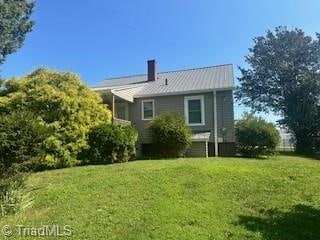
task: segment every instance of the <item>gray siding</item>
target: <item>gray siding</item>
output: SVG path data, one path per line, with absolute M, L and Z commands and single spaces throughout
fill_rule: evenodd
M 202 142 L 193 142 L 192 144 L 187 151 L 186 154 L 187 157 L 208 157 L 208 143 L 204 141 Z
M 233 96 L 233 92 L 231 91 L 223 91 L 221 92 L 217 92 L 217 108 L 218 136 L 219 138 L 223 138 L 223 142 L 235 142 L 234 120 L 234 113 Z M 223 132 L 223 128 L 227 129 L 225 130 L 227 131 Z M 213 138 L 213 133 L 211 135 Z
M 162 96 L 146 98 L 136 98 L 134 103 L 130 103 L 129 110 L 129 119 L 137 130 L 139 134 L 139 141 L 142 143 L 151 143 L 150 134 L 147 128 L 150 121 L 146 120 L 142 120 L 142 116 L 141 101 L 147 99 L 154 99 L 155 116 L 157 116 L 164 112 L 175 112 L 184 117 L 184 96 L 204 95 L 205 121 L 205 125 L 201 126 L 193 126 L 190 128 L 194 131 L 211 131 L 210 141 L 214 141 L 213 104 L 213 92 L 208 92 L 206 93 L 190 94 L 182 95 Z M 217 93 L 218 137 L 223 138 L 227 142 L 234 142 L 234 124 L 233 101 L 233 96 L 232 91 L 222 91 Z M 226 132 L 223 134 L 222 128 L 226 128 Z

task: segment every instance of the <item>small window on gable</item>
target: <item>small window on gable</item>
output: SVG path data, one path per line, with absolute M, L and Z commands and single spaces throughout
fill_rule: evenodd
M 185 113 L 186 123 L 191 126 L 203 125 L 205 124 L 204 107 L 204 99 L 203 95 L 199 96 L 191 96 L 185 97 L 184 106 L 185 104 Z
M 142 120 L 152 120 L 154 117 L 154 101 L 153 99 L 151 100 L 142 100 Z

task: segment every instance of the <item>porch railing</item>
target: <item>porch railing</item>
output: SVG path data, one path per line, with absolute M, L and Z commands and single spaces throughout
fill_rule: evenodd
M 131 121 L 125 120 L 123 119 L 113 118 L 113 124 L 116 125 L 124 126 L 131 125 Z

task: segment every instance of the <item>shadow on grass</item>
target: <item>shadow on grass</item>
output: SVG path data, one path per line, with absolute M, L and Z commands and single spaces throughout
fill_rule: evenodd
M 320 160 L 320 156 L 318 155 L 300 155 L 296 153 L 293 151 L 279 151 L 272 155 L 269 156 L 265 155 L 253 157 L 243 156 L 242 155 L 238 153 L 234 155 L 230 156 L 219 156 L 219 158 L 226 158 L 224 159 L 231 158 L 236 158 L 246 160 L 268 160 L 271 158 L 278 156 L 300 157 L 307 158 L 311 160 Z M 143 156 L 136 160 L 172 160 L 179 159 L 198 158 L 207 158 L 205 157 L 172 157 L 154 156 Z M 216 158 L 213 156 L 209 156 L 209 158 L 214 159 Z
M 299 156 L 293 151 L 278 151 L 278 155 L 287 156 Z
M 243 156 L 239 154 L 238 153 L 235 157 L 234 155 L 234 158 L 238 158 L 244 160 L 267 160 L 271 157 L 267 156 L 259 156 L 253 157 Z
M 252 216 L 239 216 L 239 220 L 235 225 L 242 225 L 247 229 L 254 232 L 260 232 L 264 239 L 269 240 L 311 240 L 320 239 L 320 210 L 310 206 L 299 204 L 301 205 L 296 205 L 288 212 L 282 212 L 278 210 L 273 210 L 273 209 L 261 212 L 262 217 Z
M 307 158 L 315 160 L 320 160 L 320 155 L 315 154 L 311 155 L 304 155 L 298 154 L 293 151 L 280 151 L 279 150 L 278 155 L 285 156 L 294 156 Z

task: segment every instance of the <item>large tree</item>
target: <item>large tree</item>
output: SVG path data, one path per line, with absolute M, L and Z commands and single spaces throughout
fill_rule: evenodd
M 289 30 L 285 27 L 277 27 L 274 32 L 268 30 L 266 35 L 254 38 L 254 47 L 249 49 L 249 54 L 246 58 L 249 68 L 240 68 L 242 76 L 238 78 L 240 85 L 236 92 L 236 98 L 243 104 L 250 107 L 256 111 L 274 112 L 282 116 L 281 123 L 286 125 L 294 135 L 296 140 L 296 151 L 299 153 L 311 153 L 318 150 L 320 134 L 320 35 L 316 34 L 316 39 L 306 35 L 301 29 L 295 29 Z
M 28 122 L 32 116 L 34 122 L 45 127 L 46 130 L 45 137 L 41 145 L 43 154 L 37 163 L 46 167 L 63 167 L 75 164 L 77 155 L 82 149 L 87 147 L 86 135 L 90 128 L 103 123 L 111 123 L 111 113 L 102 102 L 102 99 L 99 94 L 94 92 L 81 82 L 80 78 L 75 74 L 67 72 L 58 72 L 53 70 L 43 69 L 39 69 L 19 79 L 13 79 L 5 81 L 4 86 L 5 88 L 0 95 L 0 116 L 5 118 L 2 122 L 9 124 L 14 117 L 18 117 L 15 121 L 23 123 L 21 116 L 28 116 Z M 33 129 L 36 124 L 25 130 L 25 126 L 17 127 L 16 122 L 11 125 L 1 129 L 16 129 L 18 138 L 19 133 L 23 133 Z M 25 146 L 17 146 L 21 148 Z M 35 142 L 32 146 L 37 144 Z
M 31 31 L 34 24 L 30 19 L 34 6 L 34 1 L 22 0 L 0 0 L 0 65 L 5 61 L 6 56 L 14 52 L 21 47 L 24 41 L 26 34 Z

